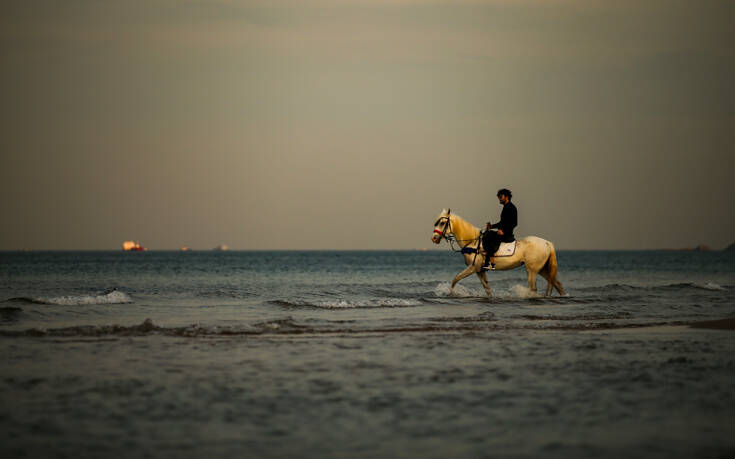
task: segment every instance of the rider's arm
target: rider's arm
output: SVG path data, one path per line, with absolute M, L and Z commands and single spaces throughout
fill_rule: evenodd
M 488 223 L 489 227 L 492 229 L 500 229 L 505 230 L 507 225 L 507 222 L 505 221 L 507 217 L 504 213 L 505 212 L 501 212 L 501 218 L 499 222 L 494 224 L 489 222 Z
M 491 225 L 492 228 L 496 228 L 501 230 L 504 232 L 512 232 L 513 228 L 517 225 L 517 212 L 514 207 L 507 207 L 506 205 L 501 213 L 500 222 Z

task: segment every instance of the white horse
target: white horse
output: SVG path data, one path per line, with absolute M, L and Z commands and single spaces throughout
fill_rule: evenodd
M 565 295 L 562 284 L 557 278 L 557 260 L 554 247 L 551 242 L 535 236 L 529 236 L 517 240 L 516 250 L 512 256 L 495 257 L 495 264 L 496 270 L 506 270 L 513 269 L 525 264 L 528 277 L 528 284 L 531 291 L 536 292 L 536 277 L 538 273 L 547 280 L 546 296 L 551 295 L 555 287 L 561 296 Z M 453 237 L 463 249 L 463 254 L 467 268 L 456 275 L 452 282 L 452 290 L 459 281 L 474 273 L 478 276 L 488 296 L 492 295 L 485 271 L 481 269 L 484 263 L 485 252 L 482 247 L 479 229 L 455 214 L 451 214 L 450 210 L 443 209 L 435 223 L 432 241 L 436 244 L 449 237 Z

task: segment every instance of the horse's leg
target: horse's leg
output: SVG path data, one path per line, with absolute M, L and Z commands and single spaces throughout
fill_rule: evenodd
M 450 292 L 454 290 L 455 285 L 461 280 L 467 277 L 472 274 L 475 270 L 474 266 L 470 265 L 465 269 L 458 274 L 457 274 L 453 280 L 450 290 Z
M 491 289 L 489 285 L 485 271 L 481 271 L 476 273 L 482 284 L 488 296 L 491 296 Z
M 547 282 L 547 286 L 545 292 L 545 296 L 552 296 L 553 292 L 554 284 L 550 278 L 550 276 L 546 265 L 539 273 Z
M 545 296 L 553 296 L 554 287 L 558 292 L 561 296 L 565 296 L 562 283 L 555 277 L 552 279 L 549 272 L 548 265 L 545 265 L 543 269 L 538 273 L 547 280 L 547 285 L 546 289 Z
M 534 270 L 527 265 L 526 265 L 528 277 L 528 281 L 529 289 L 530 291 L 535 292 L 537 291 L 536 285 L 536 281 L 537 271 Z
M 565 296 L 566 294 L 563 288 L 563 286 L 561 282 L 556 278 L 554 280 L 553 286 L 554 285 L 561 296 Z
M 546 266 L 540 273 L 547 281 L 547 285 L 546 296 L 553 296 L 554 287 L 562 297 L 566 295 L 563 289 L 563 285 L 558 279 L 557 277 L 551 278 L 547 268 Z
M 562 283 L 558 279 L 556 276 L 552 277 L 551 275 L 551 271 L 548 261 L 544 266 L 539 273 L 546 279 L 547 283 L 546 291 L 545 296 L 552 296 L 554 289 L 555 287 L 561 296 L 565 296 Z

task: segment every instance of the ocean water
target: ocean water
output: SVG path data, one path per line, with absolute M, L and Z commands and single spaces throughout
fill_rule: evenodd
M 0 450 L 4 457 L 401 457 L 732 457 L 735 452 L 735 331 L 692 328 L 691 323 L 735 317 L 735 254 L 725 252 L 559 251 L 559 276 L 569 295 L 546 298 L 527 290 L 525 270 L 488 273 L 494 296 L 488 298 L 476 276 L 465 279 L 450 293 L 450 279 L 464 267 L 461 256 L 448 251 L 387 251 L 351 252 L 308 251 L 297 252 L 0 252 Z

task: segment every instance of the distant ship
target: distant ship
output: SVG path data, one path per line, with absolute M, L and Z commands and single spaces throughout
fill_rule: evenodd
M 215 251 L 225 251 L 229 250 L 229 248 L 228 246 L 224 244 L 221 244 L 216 247 L 212 249 Z
M 123 250 L 126 251 L 143 251 L 147 250 L 147 249 L 139 244 L 139 242 L 135 241 L 124 241 L 123 244 Z

